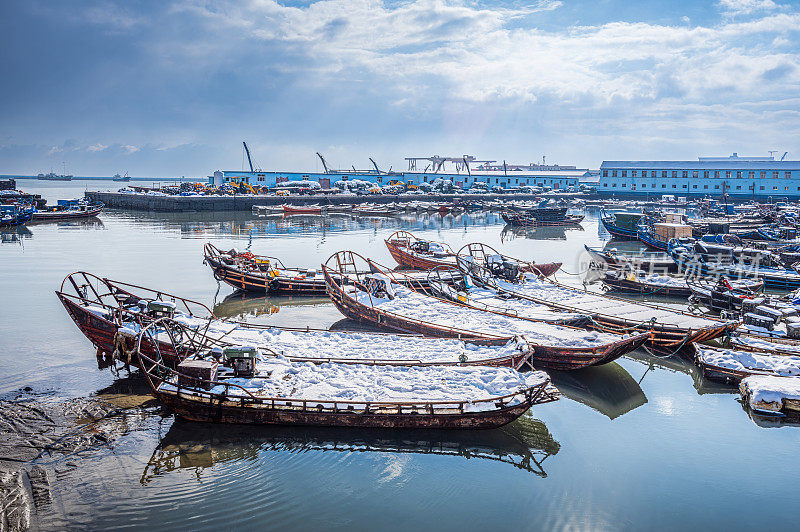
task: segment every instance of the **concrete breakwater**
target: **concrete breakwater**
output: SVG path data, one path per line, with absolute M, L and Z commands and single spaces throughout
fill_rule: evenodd
M 317 204 L 322 205 L 339 205 L 368 203 L 385 204 L 394 202 L 405 203 L 416 201 L 451 203 L 456 199 L 471 201 L 489 201 L 497 199 L 534 200 L 541 197 L 534 194 L 516 194 L 512 196 L 500 194 L 457 194 L 435 195 L 371 195 L 367 196 L 337 195 L 313 195 L 275 196 L 253 195 L 218 196 L 164 196 L 110 192 L 95 192 L 87 191 L 84 196 L 93 201 L 100 201 L 110 208 L 146 211 L 171 212 L 228 211 L 251 211 L 254 205 L 265 206 L 286 204 L 301 205 Z

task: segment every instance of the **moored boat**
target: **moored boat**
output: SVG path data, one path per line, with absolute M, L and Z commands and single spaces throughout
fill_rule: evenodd
M 57 205 L 48 207 L 43 210 L 36 210 L 32 215 L 31 222 L 37 222 L 58 221 L 82 219 L 91 218 L 96 216 L 102 212 L 104 205 L 99 202 L 88 202 L 84 200 L 58 200 Z
M 800 376 L 800 357 L 796 356 L 758 353 L 728 349 L 695 346 L 695 362 L 702 371 L 705 377 L 713 380 L 736 383 L 751 375 L 768 375 L 786 377 L 795 377 Z
M 323 265 L 329 295 L 335 306 L 347 317 L 393 331 L 422 334 L 428 336 L 481 340 L 493 344 L 504 344 L 514 337 L 521 337 L 528 344 L 533 366 L 557 369 L 573 369 L 606 363 L 642 345 L 649 337 L 648 332 L 627 336 L 587 331 L 566 326 L 522 319 L 468 307 L 446 300 L 415 292 L 394 281 L 394 274 L 363 274 L 358 262 L 368 261 L 354 252 L 343 251 L 335 254 Z
M 749 406 L 753 412 L 761 415 L 774 416 L 791 416 L 795 418 L 800 417 L 800 377 L 780 377 L 765 375 L 755 375 L 743 378 L 739 385 L 739 389 L 743 402 Z
M 591 314 L 599 329 L 614 332 L 646 331 L 652 333 L 650 341 L 655 345 L 677 349 L 695 342 L 703 342 L 720 337 L 734 330 L 739 323 L 700 317 L 688 313 L 641 302 L 635 302 L 606 295 L 596 294 L 527 273 L 512 278 L 495 274 L 484 258 L 485 253 L 473 251 L 468 255 L 459 253 L 459 269 L 472 277 L 476 284 L 489 287 L 506 296 L 526 299 L 544 304 L 554 309 Z
M 677 272 L 678 268 L 675 262 L 668 253 L 647 251 L 625 251 L 614 248 L 608 249 L 604 249 L 594 248 L 584 245 L 585 248 L 596 265 L 616 269 L 620 268 L 638 270 L 642 270 L 649 273 L 660 273 Z
M 154 396 L 178 415 L 186 419 L 205 422 L 356 427 L 454 429 L 480 429 L 500 427 L 516 419 L 532 406 L 557 399 L 557 392 L 544 372 L 521 373 L 508 368 L 463 367 L 439 368 L 326 363 L 315 365 L 295 363 L 279 357 L 259 358 L 246 365 L 236 361 L 250 359 L 230 355 L 224 350 L 211 349 L 185 360 L 176 368 L 164 364 L 159 357 L 144 350 L 137 350 L 143 372 Z M 139 334 L 137 346 L 147 337 L 152 324 Z M 241 356 L 246 350 L 236 349 L 233 353 Z
M 550 208 L 546 209 L 539 209 L 516 211 L 503 209 L 501 216 L 506 223 L 511 226 L 528 227 L 561 226 L 578 226 L 583 220 L 585 216 L 579 215 L 570 215 L 566 214 L 566 208 Z
M 322 208 L 318 205 L 305 205 L 303 206 L 289 205 L 283 204 L 283 210 L 284 214 L 289 215 L 317 215 L 322 213 Z
M 625 211 L 607 211 L 601 208 L 600 217 L 600 222 L 604 229 L 615 238 L 623 240 L 638 240 L 637 234 L 639 222 L 646 216 L 645 213 Z

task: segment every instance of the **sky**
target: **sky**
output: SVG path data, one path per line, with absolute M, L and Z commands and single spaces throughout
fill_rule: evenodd
M 315 152 L 322 152 L 330 166 L 366 168 L 372 156 L 383 170 L 406 168 L 404 156 L 473 156 L 512 163 L 547 162 L 596 169 L 603 160 L 654 159 L 694 159 L 698 156 L 767 155 L 768 150 L 789 151 L 788 159 L 800 159 L 800 2 L 773 0 L 656 1 L 652 0 L 498 0 L 365 0 L 111 1 L 3 0 L 0 5 L 0 173 L 25 175 L 64 169 L 75 175 L 206 176 L 218 169 L 236 170 L 245 167 L 241 142 L 246 139 L 258 166 L 266 170 L 321 170 Z

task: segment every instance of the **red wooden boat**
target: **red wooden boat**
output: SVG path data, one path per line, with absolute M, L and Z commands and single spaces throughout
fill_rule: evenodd
M 353 252 L 343 251 L 332 255 L 322 267 L 328 288 L 328 292 L 335 306 L 347 317 L 393 331 L 422 334 L 426 336 L 480 340 L 493 345 L 503 345 L 513 337 L 538 329 L 544 331 L 541 338 L 550 334 L 563 335 L 563 331 L 570 329 L 575 331 L 574 336 L 579 336 L 583 332 L 576 328 L 539 323 L 466 307 L 454 302 L 430 296 L 420 296 L 419 306 L 426 312 L 435 307 L 437 312 L 443 308 L 457 319 L 470 318 L 472 323 L 497 321 L 500 325 L 509 324 L 512 328 L 486 332 L 492 327 L 485 327 L 481 330 L 471 329 L 464 325 L 452 326 L 436 318 L 432 310 L 428 319 L 409 315 L 407 306 L 405 314 L 386 308 L 385 299 L 373 295 L 374 287 L 382 281 L 371 274 L 364 274 L 358 263 L 368 263 L 367 259 Z M 568 370 L 607 363 L 643 345 L 650 337 L 649 332 L 626 337 L 613 335 L 620 340 L 599 344 L 582 346 L 558 340 L 553 336 L 553 345 L 538 344 L 526 337 L 534 367 Z M 384 290 L 400 294 L 400 285 L 392 280 L 402 272 L 384 273 L 379 274 L 383 279 L 391 281 L 392 287 L 383 286 Z
M 296 215 L 300 214 L 313 215 L 322 214 L 322 208 L 317 205 L 302 206 L 286 205 L 285 204 L 282 206 L 285 215 Z

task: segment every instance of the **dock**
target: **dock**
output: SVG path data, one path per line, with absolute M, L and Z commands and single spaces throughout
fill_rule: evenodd
M 247 194 L 227 196 L 163 196 L 114 192 L 98 192 L 86 191 L 85 195 L 87 199 L 101 202 L 108 208 L 144 211 L 169 212 L 250 211 L 255 206 L 279 206 L 283 204 L 302 205 L 320 204 L 320 206 L 371 203 L 377 204 L 404 203 L 417 201 L 451 203 L 455 200 L 478 201 L 490 201 L 499 199 L 530 200 L 541 199 L 541 195 L 532 194 L 461 194 L 377 195 L 303 195 L 281 196 L 253 195 Z

